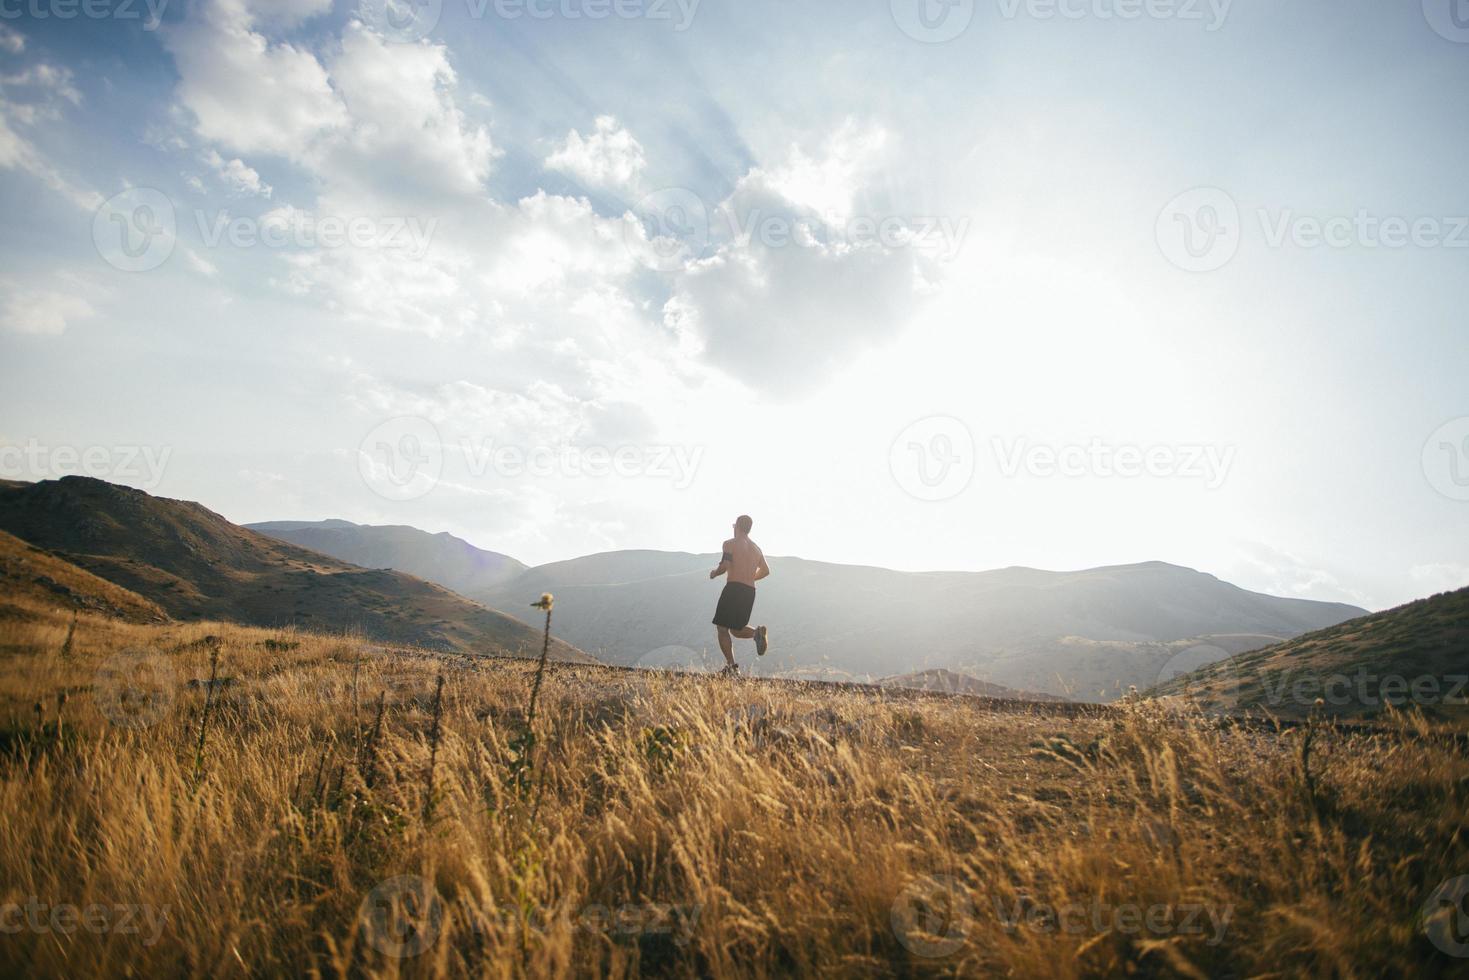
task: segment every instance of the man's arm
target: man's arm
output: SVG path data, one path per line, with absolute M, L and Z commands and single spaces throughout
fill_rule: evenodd
M 754 581 L 759 581 L 771 574 L 770 570 L 762 550 L 757 548 L 758 562 L 756 571 L 754 577 Z
M 709 577 L 711 580 L 725 574 L 729 570 L 732 559 L 732 554 L 730 550 L 730 542 L 726 541 L 723 546 L 721 560 L 718 566 L 710 572 Z

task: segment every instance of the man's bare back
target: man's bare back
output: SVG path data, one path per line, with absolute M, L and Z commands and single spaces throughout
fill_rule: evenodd
M 724 541 L 722 554 L 726 556 L 728 581 L 754 586 L 755 581 L 769 574 L 762 551 L 752 539 L 737 537 Z

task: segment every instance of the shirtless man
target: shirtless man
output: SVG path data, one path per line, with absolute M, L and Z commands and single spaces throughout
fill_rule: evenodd
M 723 674 L 737 675 L 739 671 L 732 652 L 732 637 L 755 640 L 757 654 L 762 656 L 766 653 L 768 632 L 765 626 L 752 629 L 749 624 L 756 595 L 755 583 L 771 574 L 763 553 L 749 535 L 753 519 L 742 514 L 733 525 L 735 537 L 724 542 L 720 564 L 709 573 L 711 580 L 728 573 L 728 580 L 720 596 L 712 623 L 717 627 L 719 646 L 726 660 Z

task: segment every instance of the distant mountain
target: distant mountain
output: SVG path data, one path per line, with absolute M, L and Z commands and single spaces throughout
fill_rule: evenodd
M 0 528 L 152 601 L 176 619 L 219 619 L 264 626 L 296 625 L 319 630 L 358 630 L 372 639 L 464 653 L 494 655 L 539 654 L 541 632 L 527 623 L 480 605 L 442 587 L 397 571 L 365 569 L 237 526 L 196 503 L 153 497 L 143 492 L 84 477 L 67 477 L 38 483 L 0 482 Z M 588 661 L 586 655 L 559 640 L 552 644 L 557 660 Z M 525 612 L 535 596 L 521 596 L 506 605 Z
M 59 608 L 72 612 L 89 612 L 137 623 L 162 623 L 169 619 L 160 606 L 139 595 L 99 577 L 51 553 L 33 546 L 0 530 L 0 604 L 14 611 L 26 607 Z
M 319 522 L 273 522 L 244 525 L 248 529 L 366 568 L 389 568 L 435 582 L 463 595 L 483 594 L 525 572 L 528 566 L 506 555 L 480 549 L 446 532 L 434 534 L 407 526 L 382 526 L 360 525 L 339 519 Z
M 1052 695 L 1021 691 L 999 685 L 991 684 L 966 675 L 939 668 L 925 671 L 881 679 L 878 684 L 883 687 L 916 690 L 1014 700 L 1062 701 L 1067 700 Z
M 1321 698 L 1321 711 L 1332 717 L 1370 720 L 1383 716 L 1389 703 L 1398 708 L 1420 707 L 1429 719 L 1469 725 L 1469 592 L 1468 588 L 1419 600 L 1391 610 L 1359 618 L 1194 670 L 1169 680 L 1148 692 L 1154 696 L 1187 696 L 1207 709 L 1261 712 L 1285 718 L 1305 718 Z
M 1089 700 L 1111 700 L 1134 687 L 1147 688 L 1180 663 L 1193 667 L 1362 615 L 1365 611 L 1348 605 L 1275 597 L 1246 591 L 1205 573 L 1157 562 L 1063 573 L 1015 567 L 996 571 L 910 573 L 789 558 L 771 558 L 773 575 L 760 585 L 755 621 L 771 626 L 771 653 L 757 661 L 747 640 L 737 650 L 747 669 L 766 674 L 872 679 L 944 667 L 1004 687 Z M 471 596 L 492 605 L 543 591 L 557 594 L 556 622 L 558 634 L 608 663 L 649 665 L 701 659 L 700 650 L 717 655 L 710 618 L 722 582 L 707 579 L 717 555 L 622 550 L 535 567 L 505 585 Z

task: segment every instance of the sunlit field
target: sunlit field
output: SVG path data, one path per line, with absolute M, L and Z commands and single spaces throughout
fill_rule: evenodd
M 1375 738 L 1311 724 L 1280 732 L 1223 725 L 1140 702 L 1087 717 L 996 709 L 981 702 L 571 667 L 547 671 L 531 716 L 534 661 L 449 659 L 342 638 L 210 624 L 140 628 L 33 608 L 0 623 L 4 730 L 0 764 L 0 879 L 4 885 L 0 969 L 6 975 L 632 976 L 929 975 L 1101 976 L 1419 976 L 1463 972 L 1463 928 L 1452 920 L 1457 875 L 1469 873 L 1469 766 L 1460 749 L 1405 725 Z

